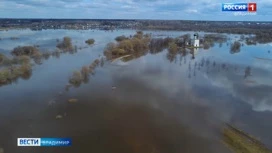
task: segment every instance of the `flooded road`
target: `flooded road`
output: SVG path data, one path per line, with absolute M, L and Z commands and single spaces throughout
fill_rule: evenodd
M 222 153 L 230 151 L 221 143 L 221 128 L 224 122 L 228 122 L 256 137 L 272 149 L 272 121 L 271 117 L 272 113 L 272 61 L 259 59 L 264 58 L 272 59 L 272 53 L 267 53 L 272 47 L 267 44 L 252 46 L 242 46 L 240 53 L 230 54 L 230 46 L 225 43 L 221 46 L 217 44 L 208 50 L 197 49 L 184 55 L 180 54 L 170 55 L 167 50 L 155 53 L 150 53 L 135 59 L 125 62 L 121 60 L 114 62 L 107 61 L 104 65 L 96 68 L 95 74 L 91 76 L 89 82 L 78 87 L 65 90 L 69 78 L 74 71 L 91 62 L 102 55 L 106 44 L 113 41 L 116 36 L 135 34 L 134 30 L 121 30 L 112 32 L 96 31 L 47 30 L 41 31 L 23 31 L 1 31 L 0 51 L 8 56 L 10 50 L 19 45 L 40 45 L 41 50 L 54 50 L 57 43 L 55 39 L 61 39 L 65 36 L 70 36 L 74 44 L 84 48 L 73 54 L 61 54 L 59 58 L 51 57 L 40 65 L 34 65 L 31 77 L 27 80 L 20 79 L 15 83 L 0 87 L 0 147 L 4 148 L 5 153 L 13 152 L 20 153 L 64 152 L 70 153 L 86 151 L 93 152 L 139 152 L 144 153 L 157 152 Z M 23 148 L 17 147 L 16 140 L 20 137 L 70 137 L 73 141 L 72 147 L 64 148 Z M 178 36 L 188 32 L 146 31 L 156 36 Z M 84 41 L 92 37 L 96 41 L 94 46 L 85 47 Z M 18 36 L 20 40 L 8 40 L 13 36 Z M 69 99 L 78 99 L 75 103 L 68 102 Z M 232 42 L 235 36 L 229 35 L 230 39 Z M 56 116 L 62 117 L 56 120 Z

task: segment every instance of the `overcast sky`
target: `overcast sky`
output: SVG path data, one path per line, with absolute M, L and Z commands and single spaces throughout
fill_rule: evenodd
M 230 20 L 263 21 L 272 21 L 272 0 L 256 0 L 253 2 L 257 2 L 257 15 L 238 16 L 234 16 L 232 12 L 221 12 L 221 2 L 237 2 L 237 0 L 0 0 L 0 18 L 69 18 L 106 19 L 166 19 L 189 20 Z M 238 2 L 251 2 L 248 0 L 241 0 Z

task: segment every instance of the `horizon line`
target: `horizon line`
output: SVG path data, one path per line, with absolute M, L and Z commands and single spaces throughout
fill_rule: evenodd
M 0 20 L 7 19 L 13 19 L 28 20 L 32 19 L 47 20 L 140 20 L 138 21 L 142 20 L 146 20 L 159 21 L 200 21 L 217 22 L 272 22 L 272 21 L 253 21 L 247 20 L 249 21 L 242 20 L 244 21 L 236 20 L 238 21 L 232 20 L 194 20 L 178 19 L 114 19 L 98 18 L 91 18 L 93 19 L 87 18 L 1 18 L 0 16 Z

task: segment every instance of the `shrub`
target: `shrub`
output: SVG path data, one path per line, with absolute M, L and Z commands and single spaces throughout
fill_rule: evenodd
M 112 51 L 113 56 L 114 55 L 124 55 L 126 52 L 124 49 L 116 48 Z
M 72 85 L 77 86 L 79 86 L 81 84 L 82 78 L 81 72 L 77 71 L 75 71 L 72 76 L 73 77 L 70 77 L 69 81 Z
M 136 52 L 141 52 L 146 50 L 147 48 L 148 50 L 148 44 L 144 41 L 146 40 L 135 38 L 131 39 L 131 40 L 133 47 L 133 51 Z
M 124 53 L 129 53 L 133 52 L 133 45 L 131 41 L 129 40 L 125 40 L 121 42 L 120 42 L 118 46 L 119 49 L 122 49 L 126 52 Z
M 8 69 L 2 69 L 0 72 L 0 84 L 2 84 L 7 83 L 10 73 Z
M 0 53 L 0 64 L 3 64 L 4 62 L 7 58 L 5 57 L 6 56 Z
M 127 40 L 128 38 L 126 36 L 122 35 L 123 36 L 118 36 L 114 39 L 118 42 L 123 41 L 123 40 Z
M 21 47 L 19 46 L 15 48 L 14 48 L 11 53 L 13 56 L 20 56 L 24 55 L 28 56 L 32 56 L 39 53 L 39 51 L 36 47 L 30 46 L 25 46 Z
M 141 31 L 137 31 L 135 35 L 132 37 L 136 38 L 141 39 L 143 38 L 143 32 Z
M 248 45 L 256 45 L 257 43 L 257 41 L 255 37 L 248 37 L 246 38 L 245 38 L 247 46 Z
M 89 45 L 90 45 L 94 44 L 95 40 L 93 39 L 89 39 L 84 42 L 87 43 Z
M 110 51 L 114 49 L 116 46 L 116 44 L 111 42 L 112 43 L 108 43 L 105 48 L 106 51 Z
M 50 52 L 46 52 L 42 54 L 42 57 L 47 60 L 48 59 L 49 59 L 51 55 Z
M 209 43 L 208 42 L 204 42 L 203 45 L 204 50 L 205 49 L 209 49 L 210 47 Z
M 235 41 L 231 46 L 231 51 L 229 52 L 233 53 L 231 54 L 236 53 L 240 51 L 241 43 L 239 41 Z
M 19 78 L 20 77 L 24 78 L 28 78 L 32 75 L 31 74 L 32 69 L 30 64 L 25 63 L 20 66 L 11 66 L 7 68 L 3 69 L 0 70 L 0 85 L 3 84 L 11 83 L 13 81 Z
M 103 67 L 104 65 L 104 58 L 102 57 L 100 61 L 100 66 Z
M 172 38 L 166 37 L 168 38 L 156 38 L 151 40 L 149 46 L 151 53 L 155 53 L 159 52 L 168 47 L 169 43 L 173 42 L 174 40 Z
M 95 66 L 99 65 L 100 62 L 99 59 L 97 59 L 93 62 L 97 65 Z
M 178 50 L 178 47 L 176 43 L 173 42 L 169 44 L 169 50 L 168 48 L 169 52 L 169 53 L 174 54 L 176 54 Z
M 18 56 L 12 59 L 12 63 L 15 64 L 26 64 L 30 63 L 30 57 L 25 55 L 21 55 L 23 56 Z
M 21 74 L 25 74 L 30 72 L 31 70 L 31 65 L 29 64 L 22 64 L 19 68 L 19 69 L 21 73 Z
M 63 41 L 57 44 L 57 48 L 58 48 L 65 51 L 70 51 L 74 49 L 72 45 L 72 41 L 71 38 L 66 36 L 66 37 L 63 38 Z
M 52 56 L 57 58 L 61 57 L 60 56 L 61 51 L 60 50 L 56 50 L 52 52 Z
M 83 66 L 81 69 L 81 73 L 82 79 L 84 82 L 88 82 L 89 78 L 89 68 L 87 66 Z
M 20 72 L 19 76 L 24 79 L 29 79 L 31 75 L 32 69 L 30 64 L 24 64 L 19 67 L 19 72 Z

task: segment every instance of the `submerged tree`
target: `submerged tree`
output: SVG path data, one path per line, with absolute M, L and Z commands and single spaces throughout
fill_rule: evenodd
M 75 87 L 79 87 L 80 86 L 82 81 L 82 77 L 81 72 L 77 71 L 75 71 L 72 76 L 72 78 L 71 76 L 69 80 L 70 84 L 71 84 L 75 86 Z
M 174 54 L 176 54 L 178 51 L 178 47 L 176 43 L 173 42 L 169 44 L 169 50 L 168 48 L 169 53 Z
M 22 65 L 18 66 L 19 65 L 13 66 L 13 65 L 6 68 L 1 69 L 0 72 L 0 85 L 7 84 L 11 83 L 15 81 L 19 78 L 27 79 L 30 78 L 32 70 L 32 69 L 31 65 L 27 63 L 23 63 Z
M 95 40 L 93 39 L 89 39 L 84 42 L 89 45 L 90 45 L 94 44 Z
M 70 51 L 74 49 L 73 47 L 71 38 L 66 36 L 66 37 L 63 38 L 63 41 L 57 44 L 57 48 L 58 48 L 64 51 Z
M 83 66 L 81 70 L 82 81 L 85 83 L 87 83 L 89 80 L 89 70 L 88 66 Z
M 121 35 L 123 36 L 118 36 L 114 39 L 118 42 L 122 42 L 121 41 L 129 39 L 130 38 L 125 37 L 127 36 Z
M 173 38 L 167 37 L 165 38 L 155 38 L 151 39 L 149 46 L 149 47 L 151 54 L 154 54 L 162 51 L 168 47 L 170 43 L 174 41 Z
M 247 68 L 246 66 L 244 78 L 248 78 L 246 77 L 251 76 L 251 67 L 248 66 Z
M 235 41 L 231 46 L 230 51 L 232 54 L 240 52 L 241 44 L 239 41 Z
M 39 52 L 38 48 L 37 48 L 33 46 L 19 46 L 15 48 L 11 51 L 11 54 L 14 56 L 20 56 L 24 55 L 29 56 L 33 56 L 39 54 Z

